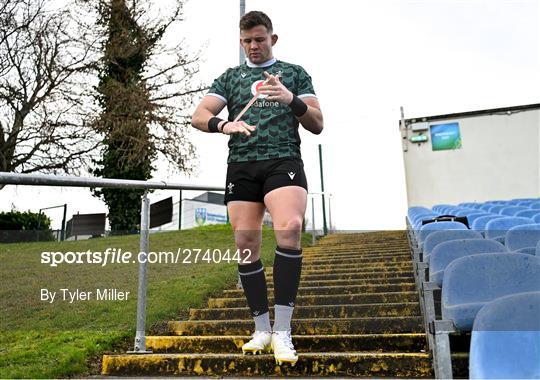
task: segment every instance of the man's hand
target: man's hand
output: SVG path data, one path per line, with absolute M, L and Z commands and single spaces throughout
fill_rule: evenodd
M 250 136 L 251 134 L 256 128 L 255 126 L 251 126 L 247 124 L 243 121 L 239 121 L 235 122 L 230 122 L 226 123 L 224 127 L 222 128 L 222 132 L 227 135 L 229 135 L 237 133 L 241 133 L 247 136 Z
M 292 92 L 290 91 L 280 82 L 279 75 L 274 76 L 265 71 L 264 74 L 267 79 L 264 85 L 259 88 L 259 94 L 267 95 L 266 100 L 271 101 L 277 101 L 283 104 L 288 105 L 292 102 L 293 96 Z

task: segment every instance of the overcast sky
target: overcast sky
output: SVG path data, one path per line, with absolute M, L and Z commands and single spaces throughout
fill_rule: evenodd
M 338 229 L 403 229 L 407 206 L 400 133 L 398 129 L 399 107 L 404 106 L 406 118 L 536 103 L 540 100 L 540 0 L 422 0 L 342 0 L 325 2 L 311 0 L 275 1 L 246 0 L 246 11 L 262 10 L 272 18 L 275 32 L 280 37 L 273 51 L 276 58 L 301 65 L 311 74 L 325 120 L 325 130 L 317 137 L 302 129 L 302 153 L 311 191 L 320 191 L 317 144 L 323 144 L 325 189 L 333 194 L 332 219 Z M 192 50 L 202 48 L 201 80 L 209 84 L 227 68 L 238 64 L 238 32 L 239 0 L 190 0 L 185 7 L 185 22 L 168 36 L 171 40 L 182 37 Z M 68 214 L 105 211 L 105 206 L 83 189 L 9 188 L 0 191 L 0 210 L 9 210 L 13 203 L 20 211 L 68 202 Z M 197 147 L 199 162 L 197 174 L 191 177 L 171 176 L 164 164 L 154 178 L 224 186 L 227 154 L 227 137 L 192 131 L 192 140 Z M 172 193 L 156 192 L 151 198 L 158 201 Z

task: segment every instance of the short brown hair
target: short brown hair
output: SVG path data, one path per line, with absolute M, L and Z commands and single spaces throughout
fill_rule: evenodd
M 241 30 L 248 30 L 260 25 L 265 26 L 270 34 L 273 30 L 272 22 L 268 16 L 264 13 L 259 11 L 252 11 L 245 14 L 240 20 L 239 26 Z

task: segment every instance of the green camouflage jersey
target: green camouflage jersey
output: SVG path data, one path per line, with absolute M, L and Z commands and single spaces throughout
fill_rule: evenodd
M 300 137 L 298 131 L 299 123 L 289 107 L 278 102 L 265 100 L 266 95 L 259 95 L 259 97 L 241 119 L 250 125 L 256 126 L 256 130 L 248 137 L 242 134 L 234 134 L 230 136 L 228 163 L 235 162 L 256 161 L 286 157 L 300 157 Z M 306 71 L 300 66 L 273 59 L 258 66 L 248 62 L 228 70 L 214 81 L 207 95 L 216 96 L 225 102 L 229 113 L 228 120 L 232 122 L 252 98 L 265 79 L 264 71 L 274 75 L 280 74 L 280 81 L 294 94 L 301 98 L 316 96 L 310 77 Z

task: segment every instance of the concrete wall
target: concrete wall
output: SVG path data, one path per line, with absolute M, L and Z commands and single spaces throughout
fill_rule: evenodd
M 408 205 L 429 207 L 442 203 L 457 204 L 463 202 L 480 202 L 489 200 L 534 197 L 540 196 L 540 109 L 530 109 L 508 114 L 501 113 L 432 121 L 428 121 L 429 125 L 459 122 L 463 147 L 453 150 L 433 151 L 429 130 L 423 133 L 429 136 L 429 141 L 419 144 L 408 142 L 403 152 L 407 187 Z M 403 136 L 408 138 L 420 134 L 412 131 L 413 121 L 406 121 L 406 129 L 401 131 Z

